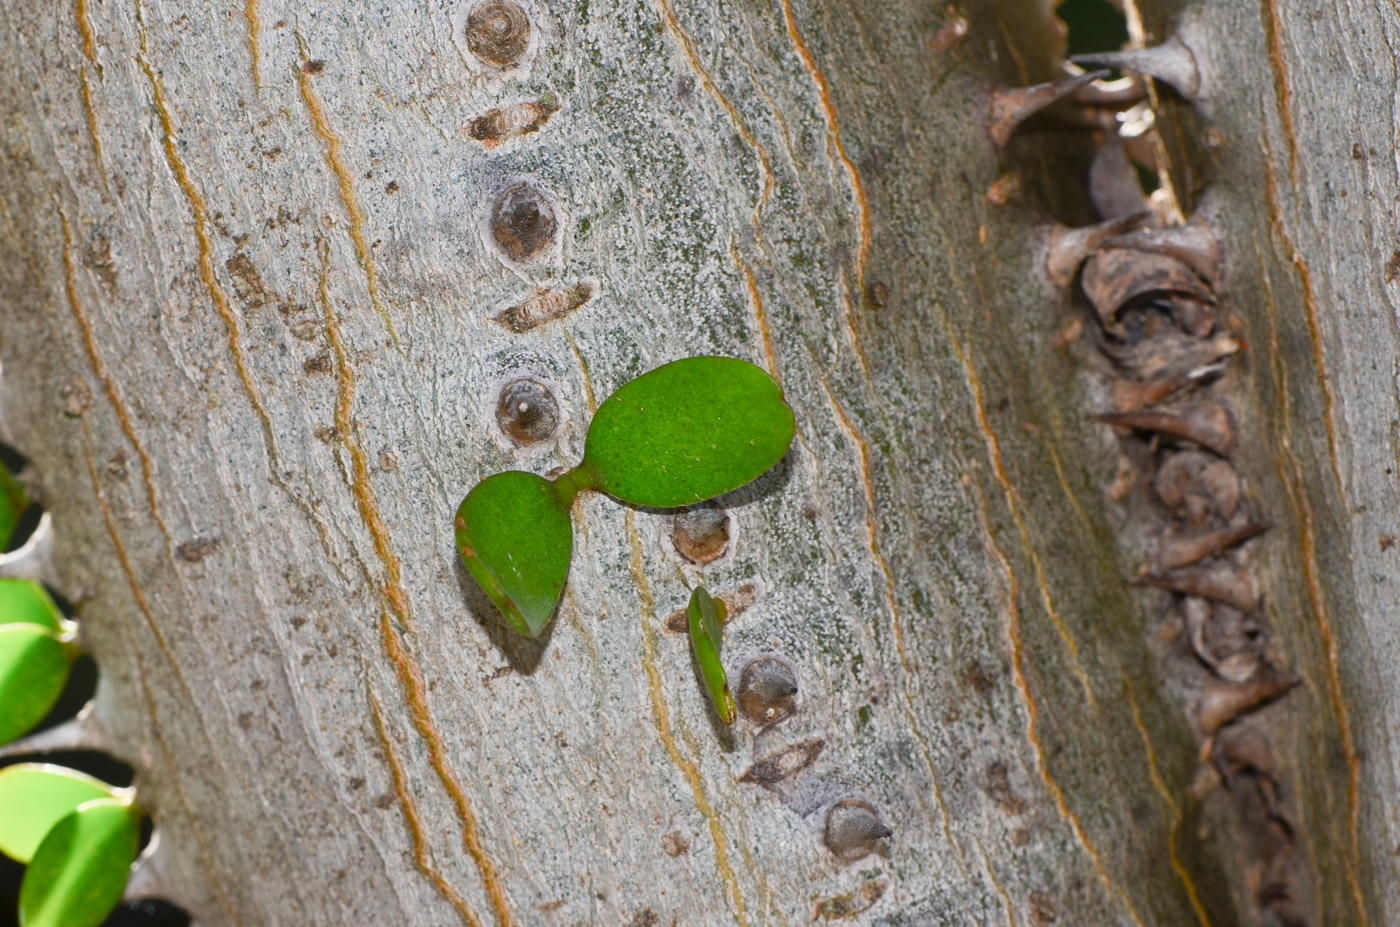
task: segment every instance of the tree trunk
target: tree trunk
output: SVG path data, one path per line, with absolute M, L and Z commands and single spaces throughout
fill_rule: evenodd
M 1306 924 L 1400 922 L 1396 631 L 1400 564 L 1400 271 L 1394 119 L 1396 12 L 1356 1 L 1323 13 L 1295 1 L 1212 5 L 1186 36 L 1209 89 L 1209 118 L 1162 91 L 1163 166 L 1186 213 L 1204 202 L 1227 249 L 1226 299 L 1248 346 L 1226 384 L 1242 436 L 1233 460 L 1275 530 L 1251 547 L 1276 652 L 1305 685 L 1263 710 L 1277 801 L 1257 820 L 1239 791 L 1210 782 L 1195 699 L 1163 592 L 1128 588 L 1147 550 L 1131 501 L 1114 501 L 1120 441 L 1088 417 L 1108 401 L 1087 339 L 1067 349 L 1056 334 L 1083 309 L 1043 282 L 1044 223 L 1087 224 L 1088 134 L 1046 123 L 998 150 L 985 123 L 991 89 L 1060 77 L 1057 23 L 1041 2 L 925 3 L 529 0 L 529 43 L 481 46 L 464 3 L 188 4 L 81 0 L 6 6 L 3 21 L 3 401 L 14 443 L 31 459 L 54 523 L 53 562 L 102 674 L 92 717 L 136 775 L 160 836 L 154 883 L 207 924 L 795 924 L 847 915 L 882 924 L 1283 924 L 1263 831 L 1293 840 L 1286 886 Z M 798 440 L 778 470 L 727 498 L 727 553 L 701 567 L 676 551 L 673 514 L 581 497 L 568 590 L 551 632 L 534 644 L 508 630 L 459 565 L 451 513 L 474 482 L 500 471 L 576 464 L 595 403 L 652 366 L 703 352 L 745 357 L 777 377 L 797 414 Z M 752 601 L 725 632 L 731 682 L 752 658 L 777 655 L 796 670 L 799 709 L 779 724 L 713 722 L 683 637 L 664 626 L 695 583 Z M 522 376 L 544 383 L 562 409 L 558 438 L 521 448 L 497 424 L 501 388 Z M 823 843 L 828 810 L 843 798 L 867 802 L 895 831 L 871 856 L 845 863 Z M 492 212 L 511 188 L 556 220 L 523 227 Z M 1166 37 L 1176 10 L 1147 8 L 1147 42 Z

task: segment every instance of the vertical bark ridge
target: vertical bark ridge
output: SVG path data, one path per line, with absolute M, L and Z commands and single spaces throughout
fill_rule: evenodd
M 337 374 L 336 426 L 343 444 L 351 458 L 350 488 L 363 522 L 370 535 L 377 555 L 384 569 L 384 580 L 381 589 L 396 619 L 405 630 L 413 631 L 414 625 L 403 583 L 400 562 L 393 548 L 389 533 L 382 519 L 370 479 L 367 457 L 358 436 L 353 414 L 355 375 L 342 336 L 329 287 L 329 247 L 323 238 L 318 247 L 321 260 L 318 295 L 323 307 L 327 336 L 335 358 Z
M 982 385 L 974 363 L 964 347 L 953 336 L 953 347 L 963 367 L 972 402 L 972 411 L 988 454 L 989 461 L 1008 508 L 1017 526 L 1023 548 L 1031 562 L 1041 599 L 1046 611 L 1071 658 L 1073 671 L 1084 692 L 1089 710 L 1096 711 L 1097 702 L 1091 682 L 1083 666 L 1078 644 L 1055 607 L 1051 596 L 1045 571 L 1021 511 L 1016 488 L 1005 469 L 999 438 L 987 418 Z
M 250 54 L 250 70 L 253 88 L 255 93 L 261 89 L 260 64 L 260 33 L 259 0 L 244 0 L 243 13 L 247 26 L 247 38 Z
M 459 778 L 449 765 L 441 733 L 431 715 L 427 702 L 427 687 L 418 664 L 406 651 L 386 611 L 381 614 L 380 629 L 385 651 L 394 666 L 408 705 L 413 725 L 428 747 L 431 765 L 452 800 L 463 829 L 464 843 L 479 872 L 498 924 L 505 927 L 516 923 L 497 867 L 488 854 L 480 837 L 478 820 Z
M 101 383 L 117 417 L 120 428 L 136 453 L 141 467 L 143 482 L 151 514 L 166 542 L 167 552 L 175 547 L 171 533 L 158 506 L 150 456 L 134 428 L 131 417 L 112 378 L 109 373 L 98 349 L 92 325 L 78 295 L 75 263 L 73 257 L 73 241 L 71 225 L 64 210 L 58 209 L 64 241 L 62 256 L 64 271 L 64 288 L 70 310 L 79 329 L 85 352 L 94 374 Z
M 1212 927 L 1209 916 L 1200 898 L 1200 894 L 1188 871 L 1181 860 L 1178 848 L 1178 836 L 1182 823 L 1182 811 L 1162 774 L 1151 736 L 1142 718 L 1134 688 L 1129 677 L 1124 673 L 1122 680 L 1133 722 L 1139 734 L 1147 760 L 1151 780 L 1154 788 L 1162 798 L 1170 813 L 1170 824 L 1167 843 L 1168 854 L 1171 867 L 1181 882 L 1201 927 Z
M 899 607 L 896 599 L 893 573 L 879 545 L 879 526 L 870 461 L 870 448 L 867 439 L 855 426 L 844 408 L 836 399 L 824 378 L 819 384 L 841 430 L 856 453 L 856 461 L 865 508 L 866 545 L 872 559 L 880 571 L 883 582 L 884 597 L 905 682 L 899 687 L 904 714 L 910 726 L 910 732 L 918 744 L 929 778 L 932 793 L 939 810 L 939 817 L 945 838 L 963 859 L 963 848 L 952 836 L 949 811 L 945 803 L 926 735 L 921 728 L 912 705 L 908 684 L 917 678 L 907 654 Z
M 200 277 L 227 331 L 227 342 L 239 379 L 260 422 L 271 469 L 276 473 L 278 456 L 275 446 L 272 424 L 252 376 L 243 348 L 238 320 L 218 279 L 213 260 L 213 247 L 208 232 L 208 208 L 180 154 L 175 139 L 175 128 L 158 74 L 148 60 L 146 31 L 143 23 L 140 27 L 140 51 L 136 60 L 151 86 L 153 104 L 156 109 L 162 132 L 161 146 L 168 165 L 186 201 L 192 216 L 197 247 Z
M 1280 396 L 1284 405 L 1278 451 L 1272 455 L 1285 496 L 1295 513 L 1306 594 L 1326 656 L 1326 688 L 1337 722 L 1347 768 L 1346 790 L 1348 850 L 1343 856 L 1344 872 L 1361 927 L 1370 923 L 1357 869 L 1359 858 L 1361 764 L 1351 727 L 1350 713 L 1342 687 L 1339 647 L 1321 585 L 1315 519 L 1302 464 L 1293 448 L 1292 431 L 1293 417 L 1289 412 L 1288 365 L 1284 363 L 1278 336 L 1278 310 L 1268 273 L 1261 274 L 1270 334 L 1269 349 L 1274 373 L 1281 385 Z M 1297 254 L 1284 232 L 1274 193 L 1276 185 L 1272 161 L 1266 150 L 1264 161 L 1266 189 L 1269 193 L 1270 213 L 1278 219 L 1274 229 L 1297 265 Z M 1331 447 L 1334 438 L 1330 405 L 1324 421 Z M 1316 353 L 1320 348 L 1309 312 L 1315 362 L 1320 365 L 1321 359 Z M 1306 301 L 1311 299 L 1310 279 L 1300 277 Z M 1334 471 L 1339 492 L 1345 491 L 1339 472 Z M 1326 380 L 1319 365 L 1319 383 L 1325 391 Z
M 81 431 L 85 460 L 95 495 L 103 520 L 136 605 L 142 614 L 155 642 L 177 678 L 187 698 L 193 700 L 193 691 L 150 606 L 128 551 L 117 528 L 115 518 L 101 483 L 93 454 L 89 425 L 85 416 L 81 420 Z
M 664 26 L 675 37 L 691 67 L 700 78 L 702 84 L 717 101 L 726 113 L 745 143 L 754 150 L 762 180 L 762 189 L 752 216 L 752 222 L 756 234 L 760 234 L 760 217 L 762 209 L 768 202 L 774 183 L 770 160 L 766 147 L 757 139 L 732 102 L 720 90 L 701 60 L 693 40 L 680 23 L 669 0 L 655 0 L 661 13 Z
M 336 181 L 341 201 L 348 218 L 348 232 L 365 276 L 370 301 L 382 319 L 396 348 L 403 350 L 391 318 L 381 299 L 377 272 L 373 254 L 365 235 L 366 216 L 360 204 L 353 179 L 342 152 L 343 143 L 330 124 L 325 108 L 314 88 L 303 44 L 302 51 L 302 64 L 298 74 L 298 86 L 310 119 L 313 131 L 324 147 L 326 161 Z
M 432 863 L 422 818 L 410 790 L 406 772 L 394 749 L 384 721 L 382 709 L 373 691 L 370 687 L 367 692 L 377 736 L 385 754 L 390 770 L 395 797 L 409 830 L 415 864 L 434 887 L 457 911 L 467 927 L 483 927 L 480 918 L 461 895 Z
M 870 206 L 866 192 L 855 166 L 847 154 L 842 141 L 840 127 L 827 82 L 803 36 L 795 18 L 790 0 L 781 0 L 785 27 L 800 60 L 817 89 L 819 100 L 828 129 L 833 152 L 845 171 L 858 211 L 859 242 L 856 266 L 857 276 L 857 294 L 863 294 L 865 270 L 871 244 Z
M 764 303 L 753 271 L 739 254 L 735 242 L 731 240 L 731 253 L 736 264 L 743 275 L 752 310 L 759 330 L 761 344 L 769 373 L 780 386 L 782 385 L 782 373 L 773 342 L 772 333 Z
M 974 483 L 975 491 L 979 499 L 984 529 L 984 544 L 1001 572 L 1006 583 L 1007 632 L 1011 647 L 1013 679 L 1027 711 L 1026 738 L 1034 753 L 1036 769 L 1062 817 L 1069 826 L 1081 848 L 1088 857 L 1097 877 L 1109 895 L 1117 900 L 1138 927 L 1146 927 L 1130 900 L 1110 875 L 1096 846 L 1091 842 L 1078 817 L 1069 806 L 1065 793 L 1050 771 L 1045 748 L 1038 737 L 1037 728 L 1040 709 L 1026 678 L 1024 646 L 1021 635 L 1021 616 L 1019 604 L 1020 584 L 1008 555 L 995 539 L 991 525 L 989 506 L 981 487 Z
M 628 539 L 631 549 L 630 569 L 642 606 L 643 667 L 647 677 L 649 694 L 658 736 L 669 758 L 686 780 L 696 807 L 705 819 L 714 845 L 716 867 L 725 886 L 735 918 L 742 927 L 748 927 L 749 923 L 746 905 L 728 856 L 727 839 L 717 813 L 706 795 L 701 777 L 694 761 L 683 756 L 676 742 L 662 688 L 662 682 L 656 658 L 656 616 L 654 600 L 642 564 L 643 554 L 640 536 L 635 526 L 635 512 L 629 508 L 625 517 Z

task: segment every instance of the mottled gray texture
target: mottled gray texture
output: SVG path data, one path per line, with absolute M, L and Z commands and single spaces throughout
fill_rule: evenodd
M 930 41 L 949 20 L 938 4 L 531 1 L 535 40 L 517 72 L 492 76 L 460 52 L 463 5 L 444 3 L 88 3 L 8 5 L 0 15 L 0 110 L 4 121 L 0 285 L 6 417 L 48 489 L 58 567 L 103 671 L 97 710 L 160 824 L 164 888 L 210 924 L 647 924 L 805 924 L 824 898 L 878 896 L 861 919 L 893 925 L 1034 923 L 1191 924 L 1193 883 L 1219 926 L 1242 920 L 1187 788 L 1197 767 L 1182 709 L 1160 690 L 1148 644 L 1156 612 L 1123 587 L 1138 562 L 1114 540 L 1106 496 L 1114 458 L 1071 359 L 1052 345 L 1068 310 L 1041 288 L 1029 244 L 1042 199 L 1063 219 L 1085 218 L 1073 160 L 1041 134 L 994 153 L 979 122 L 988 85 L 1055 78 L 1051 22 L 1036 2 L 977 4 L 965 42 Z M 570 587 L 553 630 L 535 647 L 506 632 L 456 561 L 450 515 L 473 482 L 505 467 L 541 471 L 577 461 L 591 404 L 644 369 L 701 351 L 743 356 L 779 375 L 797 413 L 799 441 L 778 471 L 728 498 L 730 551 L 698 569 L 670 548 L 671 517 L 589 495 L 579 502 Z M 1390 707 L 1378 697 L 1383 621 L 1357 583 L 1392 564 L 1367 595 L 1395 598 L 1394 565 L 1337 492 L 1394 512 L 1395 483 L 1363 479 L 1373 455 L 1395 454 L 1393 377 L 1379 390 L 1354 352 L 1381 349 L 1374 336 L 1328 316 L 1329 376 L 1354 445 L 1341 491 L 1305 456 L 1303 479 L 1343 554 L 1325 551 L 1355 736 L 1367 748 L 1366 839 L 1394 825 L 1376 805 Z M 760 597 L 728 627 L 727 665 L 773 651 L 799 670 L 800 711 L 771 730 L 716 731 L 683 639 L 660 628 L 698 580 L 719 594 L 753 581 Z M 557 197 L 561 246 L 519 268 L 490 243 L 488 208 L 520 177 Z M 558 446 L 517 449 L 494 424 L 498 389 L 522 374 L 553 384 L 566 421 Z M 847 796 L 869 802 L 895 831 L 886 851 L 843 867 L 821 845 L 826 809 Z M 518 335 L 491 318 L 545 287 L 566 289 L 588 279 L 597 295 L 563 318 Z M 466 129 L 491 108 L 551 98 L 561 107 L 540 129 L 487 151 Z M 1349 241 L 1318 198 L 1287 206 L 1298 244 L 1350 269 Z M 1355 113 L 1341 125 L 1375 134 L 1376 158 L 1353 166 L 1377 190 L 1394 190 L 1393 121 L 1363 127 Z M 810 767 L 769 788 L 738 780 L 756 760 L 823 742 Z M 994 207 L 985 191 L 1008 169 L 1024 172 L 1022 201 Z M 1377 925 L 1396 910 L 1379 868 L 1366 871 Z M 1320 717 L 1327 689 L 1307 651 L 1299 658 Z M 1255 140 L 1239 138 L 1239 178 L 1258 180 Z M 1290 380 L 1296 417 L 1319 393 L 1303 374 Z M 1323 801 L 1346 778 L 1314 756 Z M 1282 364 L 1307 370 L 1307 342 L 1282 347 Z M 1388 192 L 1364 235 L 1394 227 Z M 1325 843 L 1345 822 L 1307 820 Z M 1367 321 L 1394 340 L 1394 312 Z M 1291 326 L 1301 306 L 1277 279 Z M 1265 93 L 1233 118 L 1258 119 Z M 1378 300 L 1397 286 L 1364 278 Z

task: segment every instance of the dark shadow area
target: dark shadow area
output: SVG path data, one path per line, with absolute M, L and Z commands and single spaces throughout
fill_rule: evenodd
M 511 627 L 468 571 L 460 556 L 454 558 L 456 577 L 470 616 L 482 627 L 493 645 L 505 658 L 513 671 L 523 675 L 531 675 L 538 667 L 557 623 L 558 605 L 550 622 L 538 638 L 532 640 L 524 637 Z
M 48 715 L 25 736 L 31 736 L 73 719 L 93 698 L 97 684 L 97 665 L 90 655 L 83 655 L 74 662 L 67 681 L 58 701 Z
M 118 788 L 130 786 L 134 778 L 133 767 L 103 752 L 92 750 L 58 750 L 48 752 L 23 754 L 0 759 L 0 768 L 23 763 L 41 763 L 57 765 L 84 773 Z
M 44 513 L 43 506 L 31 500 L 30 504 L 23 510 L 15 524 L 14 531 L 0 554 L 7 554 L 15 552 L 24 546 L 34 534 Z
M 1086 54 L 1118 50 L 1129 40 L 1126 18 L 1120 8 L 1108 0 L 1066 0 L 1057 7 L 1057 15 L 1066 24 L 1068 35 L 1068 55 Z

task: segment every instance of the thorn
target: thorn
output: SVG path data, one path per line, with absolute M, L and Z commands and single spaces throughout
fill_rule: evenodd
M 1203 91 L 1203 82 L 1194 54 L 1176 34 L 1159 45 L 1149 48 L 1071 56 L 1069 60 L 1077 65 L 1113 68 L 1148 75 L 1169 84 L 1183 97 L 1195 105 L 1204 107 L 1209 103 Z
M 1212 684 L 1203 689 L 1198 703 L 1196 720 L 1205 735 L 1213 735 L 1223 727 L 1243 715 L 1283 696 L 1304 681 L 1299 676 L 1275 674 L 1248 684 Z
M 988 111 L 988 132 L 997 149 L 1004 148 L 1019 125 L 1030 116 L 1109 73 L 1105 69 L 1028 87 L 996 89 L 992 91 Z
M 1142 574 L 1132 580 L 1131 586 L 1157 588 L 1182 595 L 1195 596 L 1226 604 L 1248 614 L 1258 610 L 1260 598 L 1252 571 L 1235 571 L 1200 569 L 1181 569 L 1172 572 Z
M 1224 281 L 1224 247 L 1212 229 L 1205 222 L 1194 219 L 1188 224 L 1169 228 L 1141 229 L 1128 232 L 1113 239 L 1110 245 L 1163 255 L 1185 263 L 1217 293 L 1221 291 Z
M 1097 80 L 1079 89 L 1075 95 L 1077 101 L 1087 106 L 1106 108 L 1117 110 L 1125 109 L 1143 100 L 1146 96 L 1145 86 L 1141 79 L 1133 75 L 1128 75 L 1116 80 Z
M 1043 227 L 1036 233 L 1044 239 L 1038 250 L 1044 253 L 1043 267 L 1047 278 L 1054 289 L 1061 292 L 1068 289 L 1081 265 L 1105 243 L 1115 237 L 1149 222 L 1153 214 L 1145 211 L 1130 216 L 1080 228 L 1072 228 L 1058 225 Z
M 1193 442 L 1214 452 L 1222 457 L 1228 457 L 1236 442 L 1236 431 L 1233 419 L 1223 404 L 1212 401 L 1207 401 L 1178 412 L 1167 410 L 1147 410 L 1135 412 L 1109 413 L 1093 416 L 1092 420 L 1100 423 L 1150 432 Z
M 1189 264 L 1169 255 L 1115 246 L 1110 241 L 1085 262 L 1081 283 L 1085 295 L 1093 305 L 1105 329 L 1112 331 L 1119 316 L 1126 310 L 1155 296 L 1164 295 L 1185 296 L 1209 305 L 1215 304 L 1216 296 Z M 1113 331 L 1121 338 L 1123 332 Z
M 1111 388 L 1115 412 L 1133 412 L 1151 407 L 1198 385 L 1213 380 L 1224 372 L 1225 366 L 1223 361 L 1195 367 L 1167 371 L 1167 376 L 1144 383 L 1125 379 L 1114 379 Z
M 1221 552 L 1259 536 L 1271 529 L 1272 522 L 1251 522 L 1243 525 L 1187 535 L 1168 533 L 1161 538 L 1156 556 L 1153 561 L 1153 572 L 1160 573 L 1192 565 L 1207 557 Z
M 113 753 L 113 745 L 106 731 L 97 724 L 93 717 L 93 706 L 89 703 L 74 718 L 50 728 L 0 746 L 0 760 L 18 756 L 49 753 L 66 750 L 89 750 Z
M 1199 379 L 1205 376 L 1205 369 L 1218 364 L 1244 347 L 1234 336 L 1222 333 L 1207 341 L 1173 330 L 1143 340 L 1134 345 L 1120 345 L 1104 338 L 1100 346 L 1104 353 L 1128 376 L 1138 380 L 1150 382 L 1180 377 L 1191 379 Z
M 37 580 L 55 587 L 61 586 L 53 560 L 53 527 L 51 514 L 45 510 L 29 538 L 17 549 L 0 555 L 0 577 Z

